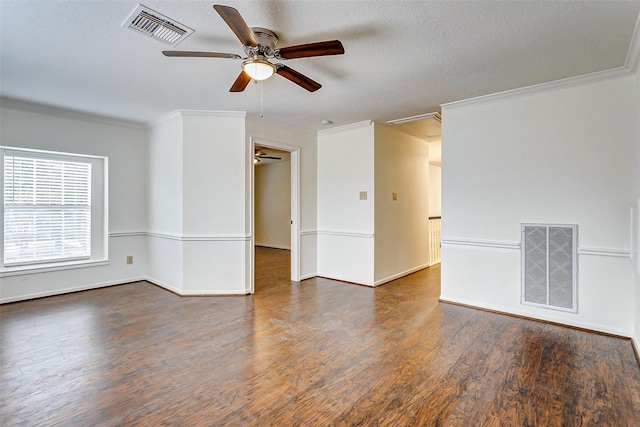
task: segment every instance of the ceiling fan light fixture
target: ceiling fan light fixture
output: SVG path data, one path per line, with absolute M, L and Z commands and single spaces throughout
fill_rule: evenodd
M 276 67 L 272 64 L 265 60 L 261 58 L 255 58 L 243 62 L 242 67 L 244 72 L 250 77 L 254 80 L 260 81 L 265 80 L 271 77 L 276 71 Z

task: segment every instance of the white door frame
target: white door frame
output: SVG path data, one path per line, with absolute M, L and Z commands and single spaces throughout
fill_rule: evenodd
M 291 251 L 291 281 L 300 281 L 300 163 L 300 147 L 253 137 L 250 137 L 251 144 L 250 159 L 250 164 L 253 165 L 253 158 L 256 145 L 290 152 L 291 178 L 291 235 L 290 239 Z M 252 166 L 251 173 L 251 190 L 250 199 L 251 207 L 250 211 L 251 215 L 251 249 L 253 254 L 255 249 L 255 174 Z M 250 273 L 251 277 L 251 286 L 250 293 L 255 293 L 255 255 L 251 257 Z

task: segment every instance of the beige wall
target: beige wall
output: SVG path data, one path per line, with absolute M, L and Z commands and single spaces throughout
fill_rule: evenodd
M 428 251 L 429 183 L 429 152 L 428 143 L 400 130 L 381 123 L 375 123 L 375 271 L 374 276 L 375 284 L 380 284 L 421 268 L 427 267 L 429 262 Z M 397 200 L 393 200 L 394 192 L 397 196 Z
M 254 178 L 255 204 L 255 245 L 284 249 L 291 249 L 290 239 L 291 231 L 290 221 L 291 203 L 291 162 L 282 160 L 278 162 L 255 166 Z

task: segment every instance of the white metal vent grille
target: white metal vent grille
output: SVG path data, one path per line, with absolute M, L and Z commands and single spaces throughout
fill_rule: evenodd
M 577 225 L 526 224 L 522 224 L 522 303 L 573 312 L 577 312 L 577 298 L 576 294 L 577 278 Z
M 122 26 L 147 35 L 153 38 L 174 46 L 178 44 L 194 32 L 194 30 L 167 17 L 141 4 L 134 9 Z

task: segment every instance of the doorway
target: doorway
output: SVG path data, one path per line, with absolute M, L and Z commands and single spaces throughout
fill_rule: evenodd
M 255 293 L 256 257 L 256 246 L 277 251 L 290 250 L 290 281 L 300 281 L 300 261 L 299 190 L 300 186 L 299 161 L 299 147 L 273 141 L 251 138 L 252 157 L 251 214 L 251 239 L 252 249 L 251 272 L 251 293 Z M 288 179 L 284 179 L 283 174 L 287 174 Z

